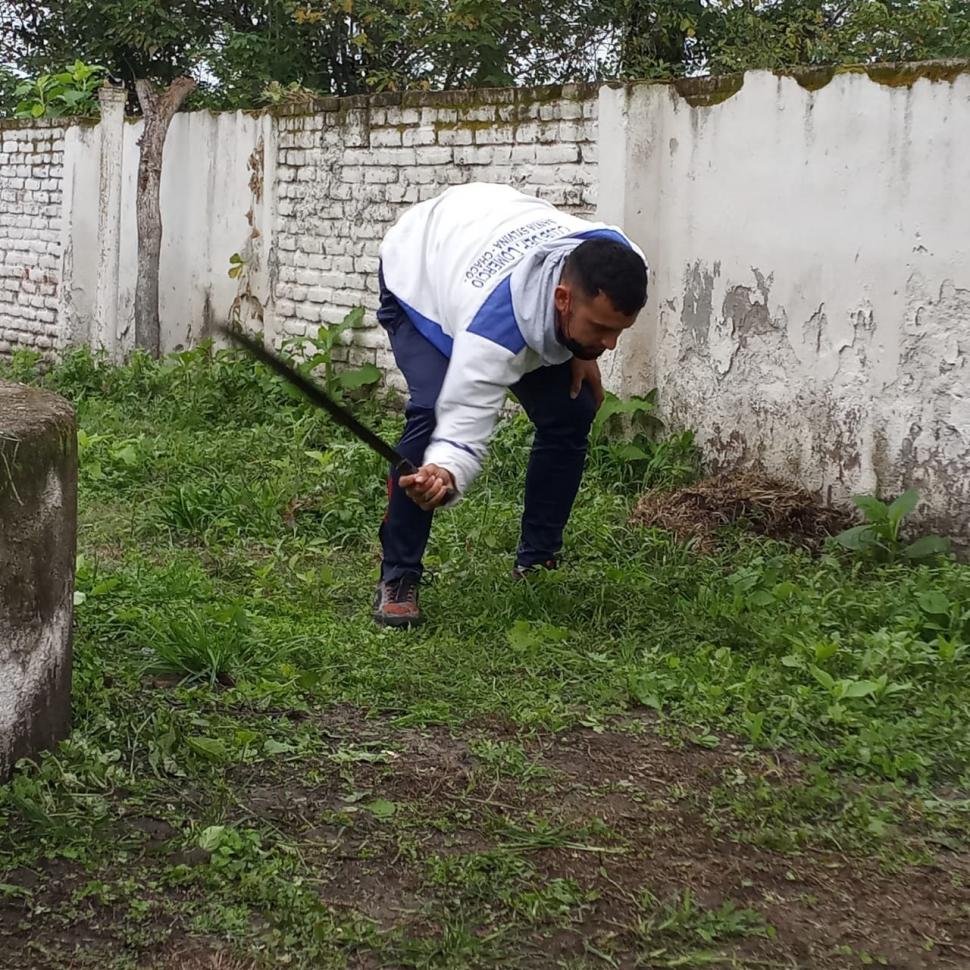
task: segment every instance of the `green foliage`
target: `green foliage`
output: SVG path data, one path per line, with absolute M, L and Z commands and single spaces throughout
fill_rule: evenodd
M 13 116 L 19 99 L 15 91 L 23 79 L 3 65 L 0 65 L 0 118 Z
M 962 0 L 787 0 L 720 0 L 712 4 L 699 0 L 678 0 L 662 4 L 646 0 L 621 0 L 616 6 L 621 27 L 619 72 L 628 77 L 658 77 L 692 75 L 701 72 L 719 74 L 762 68 L 880 62 L 962 56 L 970 54 L 970 11 Z
M 79 55 L 106 64 L 131 87 L 136 77 L 146 77 L 165 85 L 181 73 L 203 73 L 201 87 L 190 103 L 215 107 L 253 106 L 266 99 L 273 104 L 312 92 L 341 95 L 409 87 L 455 88 L 522 83 L 564 82 L 596 75 L 604 43 L 611 30 L 608 12 L 576 0 L 554 8 L 534 0 L 514 5 L 473 0 L 445 3 L 440 0 L 359 0 L 353 3 L 333 3 L 320 0 L 257 0 L 240 8 L 238 4 L 107 0 L 66 0 L 42 12 L 26 4 L 12 31 L 19 67 L 32 74 L 48 70 L 51 63 Z
M 637 488 L 675 487 L 687 483 L 696 477 L 700 469 L 699 453 L 694 444 L 693 432 L 688 431 L 664 436 L 664 424 L 656 415 L 656 390 L 646 396 L 621 399 L 608 391 L 591 429 L 592 457 L 590 464 L 592 473 L 605 483 Z
M 776 875 L 744 899 L 778 884 L 777 853 L 804 853 L 779 865 L 798 867 L 823 849 L 888 865 L 967 848 L 970 824 L 970 568 L 951 559 L 864 563 L 834 552 L 815 557 L 781 543 L 729 535 L 714 556 L 700 556 L 665 536 L 626 525 L 640 476 L 619 450 L 639 433 L 658 456 L 671 439 L 653 421 L 653 399 L 611 404 L 597 426 L 586 477 L 568 530 L 563 569 L 515 583 L 510 577 L 532 428 L 522 413 L 500 423 L 483 476 L 465 501 L 437 517 L 427 560 L 436 578 L 422 592 L 430 623 L 406 635 L 375 628 L 369 616 L 384 498 L 384 464 L 245 354 L 208 345 L 157 361 L 138 354 L 120 368 L 82 349 L 42 372 L 31 355 L 0 363 L 0 372 L 55 389 L 74 403 L 81 431 L 72 737 L 0 786 L 0 864 L 6 873 L 0 896 L 33 931 L 80 921 L 72 906 L 96 906 L 90 918 L 119 941 L 107 960 L 136 946 L 117 932 L 144 933 L 146 906 L 174 937 L 226 938 L 254 958 L 272 952 L 295 966 L 338 966 L 364 958 L 389 966 L 516 966 L 527 945 L 562 926 L 579 935 L 598 912 L 627 922 L 589 943 L 613 959 L 653 966 L 730 965 L 735 947 L 774 956 L 771 928 L 746 906 L 664 881 L 651 886 L 661 901 L 624 881 L 622 896 L 593 903 L 643 867 L 637 849 L 660 853 L 685 819 L 705 846 L 750 840 Z M 323 900 L 352 871 L 382 889 L 384 872 L 410 858 L 405 913 L 422 912 L 419 934 L 395 917 L 391 930 Z M 598 732 L 646 731 L 643 749 L 664 785 L 601 753 L 605 793 L 583 787 L 584 746 Z M 49 858 L 81 869 L 73 903 L 22 894 L 18 873 L 44 869 Z M 363 400 L 360 417 L 392 441 L 403 419 L 377 400 Z M 671 784 L 660 771 L 693 761 L 704 765 L 701 786 Z M 675 481 L 683 453 L 672 448 L 649 476 Z M 134 822 L 150 814 L 170 824 L 159 839 L 140 838 Z M 650 822 L 633 847 L 633 814 L 642 808 Z
M 78 59 L 67 70 L 54 74 L 42 74 L 34 80 L 21 82 L 14 91 L 19 100 L 15 109 L 15 116 L 19 118 L 58 118 L 66 116 L 97 116 L 100 111 L 97 93 L 105 73 L 105 68 L 97 65 L 88 65 Z
M 233 675 L 253 667 L 258 659 L 265 663 L 272 656 L 253 634 L 249 618 L 240 606 L 190 609 L 150 615 L 141 621 L 141 631 L 137 638 L 150 658 L 149 664 L 160 672 L 173 673 L 191 678 L 203 678 L 212 688 L 217 683 L 233 683 Z
M 341 390 L 350 391 L 377 384 L 381 378 L 381 373 L 374 364 L 366 364 L 356 368 L 344 367 L 339 370 L 335 367 L 334 350 L 345 343 L 341 336 L 360 326 L 364 312 L 362 306 L 351 310 L 339 324 L 321 325 L 314 336 L 294 337 L 284 341 L 283 349 L 304 358 L 298 366 L 298 370 L 309 377 L 321 370 L 324 390 L 331 396 L 340 396 Z M 300 392 L 287 387 L 288 393 L 300 398 Z
M 923 561 L 949 552 L 949 542 L 942 537 L 929 535 L 908 543 L 903 543 L 900 538 L 900 530 L 903 521 L 915 508 L 919 500 L 918 490 L 911 488 L 888 504 L 872 496 L 859 495 L 853 497 L 853 501 L 864 514 L 866 522 L 840 533 L 835 540 L 842 546 L 865 557 L 882 562 L 893 562 L 901 556 L 910 561 Z
M 657 967 L 697 967 L 723 965 L 724 955 L 720 948 L 714 949 L 712 945 L 746 937 L 774 938 L 775 930 L 765 922 L 761 914 L 751 909 L 737 907 L 731 900 L 725 900 L 718 909 L 705 909 L 699 905 L 690 891 L 686 890 L 663 903 L 650 892 L 641 893 L 638 902 L 638 915 L 634 930 L 640 942 L 640 957 L 644 964 Z
M 15 67 L 28 76 L 43 74 L 76 57 L 103 64 L 132 87 L 135 77 L 147 77 L 164 85 L 180 74 L 193 73 L 201 83 L 188 105 L 224 108 L 303 102 L 316 93 L 344 95 L 383 90 L 459 88 L 586 81 L 613 77 L 662 78 L 763 68 L 967 56 L 970 51 L 970 13 L 963 0 L 670 0 L 610 0 L 594 4 L 577 0 L 551 5 L 532 0 L 513 4 L 492 0 L 355 0 L 344 4 L 322 0 L 256 0 L 248 4 L 102 0 L 65 0 L 48 8 L 13 0 L 21 13 L 10 28 Z
M 241 276 L 246 266 L 246 262 L 242 256 L 238 253 L 233 253 L 230 257 L 229 261 L 230 265 L 228 272 L 229 278 L 237 279 Z

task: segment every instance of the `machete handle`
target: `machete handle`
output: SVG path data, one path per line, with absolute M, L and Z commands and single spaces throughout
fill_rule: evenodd
M 411 475 L 415 474 L 419 469 L 411 462 L 407 458 L 404 458 L 395 466 L 395 470 L 400 476 Z M 455 494 L 455 489 L 449 489 L 447 494 L 449 502 Z

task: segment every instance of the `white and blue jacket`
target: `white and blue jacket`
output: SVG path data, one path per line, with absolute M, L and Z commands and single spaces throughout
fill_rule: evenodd
M 423 462 L 441 465 L 454 475 L 458 496 L 464 493 L 481 469 L 487 447 L 508 388 L 537 367 L 566 362 L 572 355 L 556 338 L 553 294 L 566 255 L 584 240 L 595 237 L 612 238 L 639 251 L 619 229 L 565 214 L 546 202 L 500 184 L 474 183 L 454 187 L 406 211 L 384 238 L 379 252 L 385 284 L 418 330 L 451 361 L 436 406 L 436 430 Z

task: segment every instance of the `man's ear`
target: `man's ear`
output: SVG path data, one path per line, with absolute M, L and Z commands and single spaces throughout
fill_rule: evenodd
M 565 313 L 569 306 L 571 297 L 571 287 L 567 284 L 560 283 L 556 287 L 554 293 L 554 301 L 556 309 L 561 313 Z

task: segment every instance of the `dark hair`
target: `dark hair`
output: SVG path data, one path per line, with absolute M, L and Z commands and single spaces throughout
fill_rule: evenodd
M 603 238 L 592 238 L 583 242 L 567 256 L 562 275 L 581 289 L 586 296 L 594 298 L 601 292 L 605 293 L 617 311 L 626 314 L 635 314 L 645 305 L 647 297 L 647 267 L 638 253 L 630 247 L 614 240 Z

